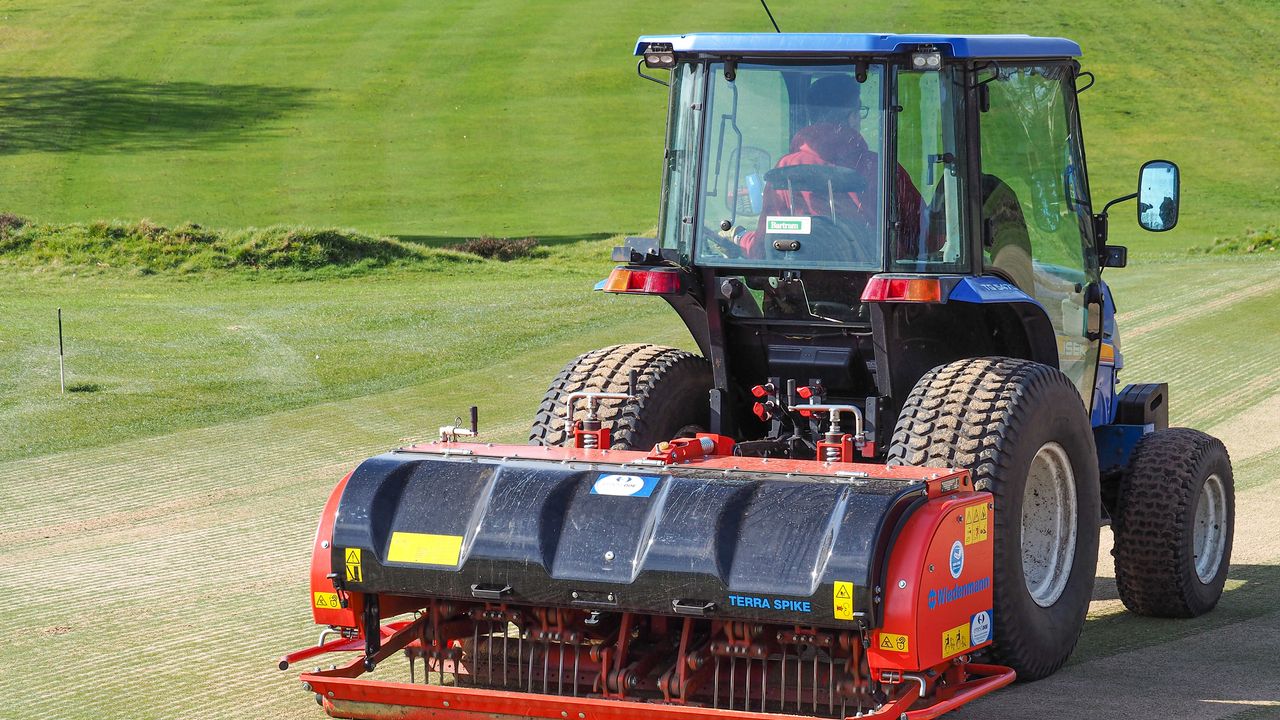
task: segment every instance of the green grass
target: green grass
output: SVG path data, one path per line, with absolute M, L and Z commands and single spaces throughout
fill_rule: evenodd
M 290 674 L 274 671 L 275 656 L 313 641 L 305 579 L 315 518 L 335 480 L 360 459 L 433 431 L 478 403 L 485 439 L 520 441 L 550 376 L 574 354 L 621 340 L 690 345 L 688 335 L 662 301 L 589 292 L 608 269 L 612 235 L 654 227 L 666 94 L 635 76 L 630 44 L 639 33 L 769 29 L 756 3 L 667 5 L 530 0 L 336 2 L 264 0 L 49 0 L 23 4 L 0 1 L 0 209 L 33 218 L 34 228 L 4 226 L 3 243 L 20 242 L 0 269 L 0 559 L 0 594 L 17 602 L 0 627 L 0 718 L 317 717 L 319 712 Z M 1016 0 L 779 4 L 774 13 L 787 31 L 1023 32 L 1074 37 L 1100 82 L 1082 98 L 1093 189 L 1099 199 L 1131 192 L 1141 161 L 1162 156 L 1182 164 L 1184 189 L 1180 228 L 1169 234 L 1142 235 L 1125 205 L 1116 210 L 1112 236 L 1138 250 L 1129 269 L 1106 271 L 1120 302 L 1125 382 L 1170 381 L 1174 422 L 1211 429 L 1229 439 L 1245 512 L 1275 496 L 1280 444 L 1239 425 L 1280 398 L 1277 261 L 1270 254 L 1192 256 L 1185 250 L 1274 223 L 1280 109 L 1279 6 L 1269 0 L 1027 4 Z M 1216 615 L 1191 623 L 1157 623 L 1127 616 L 1092 619 L 1078 661 L 1063 672 L 1066 692 L 1038 683 L 1021 709 L 1074 708 L 1090 667 L 1107 670 L 1091 687 L 1145 670 L 1101 665 L 1145 648 L 1175 647 L 1186 656 L 1212 656 L 1225 629 L 1274 619 L 1275 534 L 1255 531 L 1237 542 L 1238 555 L 1251 554 Z M 504 263 L 457 256 L 443 248 L 485 235 L 538 238 L 544 256 Z M 68 391 L 58 393 L 56 310 L 65 312 Z M 1142 679 L 1162 696 L 1182 697 L 1176 670 Z M 271 260 L 325 268 L 306 272 L 275 270 Z M 298 232 L 294 227 L 359 228 L 359 233 Z
M 93 446 L 389 390 L 515 358 L 536 348 L 563 347 L 566 362 L 579 335 L 592 328 L 613 328 L 618 342 L 627 340 L 636 326 L 679 324 L 661 301 L 593 294 L 590 287 L 609 272 L 608 240 L 554 246 L 545 258 L 533 260 L 452 262 L 447 272 L 422 266 L 399 267 L 369 275 L 283 282 L 273 275 L 207 274 L 192 277 L 7 273 L 0 277 L 0 311 L 7 323 L 0 341 L 0 459 L 44 454 L 74 446 Z M 96 391 L 58 394 L 56 308 L 63 308 L 69 385 L 95 386 Z M 478 387 L 476 397 L 492 396 L 498 388 Z M 466 407 L 437 409 L 452 414 Z
M 148 217 L 163 225 L 355 227 L 372 234 L 412 236 L 444 242 L 481 235 L 554 237 L 645 230 L 655 223 L 666 96 L 660 87 L 636 78 L 630 50 L 637 34 L 702 30 L 768 31 L 767 19 L 756 2 L 672 5 L 549 0 L 286 2 L 279 0 L 51 0 L 39 3 L 1 2 L 0 181 L 4 209 L 52 223 Z M 1131 222 L 1114 222 L 1116 238 L 1142 249 L 1181 249 L 1269 222 L 1278 186 L 1272 160 L 1280 155 L 1280 58 L 1266 51 L 1280 39 L 1280 6 L 1270 0 L 1187 0 L 1139 5 L 1092 0 L 1044 5 L 1017 0 L 781 4 L 773 9 L 784 31 L 1020 32 L 1073 37 L 1084 46 L 1083 64 L 1099 78 L 1082 99 L 1094 193 L 1101 200 L 1132 191 L 1139 163 L 1156 156 L 1181 162 L 1185 188 L 1181 227 L 1169 235 L 1142 235 Z

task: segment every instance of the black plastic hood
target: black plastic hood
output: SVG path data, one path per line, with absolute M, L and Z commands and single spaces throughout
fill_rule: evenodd
M 477 599 L 533 605 L 763 620 L 840 628 L 860 619 L 875 625 L 874 599 L 891 535 L 926 491 L 923 482 L 717 471 L 681 466 L 636 467 L 591 463 L 448 456 L 397 451 L 366 460 L 351 476 L 340 500 L 333 535 L 333 565 L 347 590 L 434 598 Z

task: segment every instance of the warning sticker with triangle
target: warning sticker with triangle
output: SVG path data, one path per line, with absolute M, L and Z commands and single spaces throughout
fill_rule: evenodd
M 886 633 L 880 633 L 880 639 L 878 644 L 878 648 L 883 651 L 901 653 L 905 653 L 909 652 L 909 641 L 906 635 Z
M 853 585 L 851 582 L 836 581 L 833 588 L 833 616 L 836 619 L 847 620 L 854 620 Z
M 345 575 L 347 582 L 363 582 L 361 566 L 361 559 L 362 551 L 358 548 L 347 548 L 344 553 Z

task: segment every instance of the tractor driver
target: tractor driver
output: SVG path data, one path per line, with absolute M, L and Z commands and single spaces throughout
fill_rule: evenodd
M 861 84 L 849 75 L 828 75 L 812 81 L 808 94 L 809 116 L 813 123 L 795 134 L 790 144 L 790 153 L 779 159 L 776 168 L 805 165 L 839 166 L 855 170 L 862 178 L 865 191 L 840 193 L 833 199 L 809 190 L 792 193 L 785 187 L 766 187 L 757 230 L 741 232 L 736 239 L 746 257 L 764 257 L 767 242 L 765 226 L 767 216 L 792 215 L 816 217 L 829 216 L 833 206 L 837 217 L 856 230 L 857 236 L 868 237 L 876 224 L 880 167 L 877 154 L 870 149 L 860 130 L 860 122 L 866 109 L 860 102 Z M 913 238 L 918 235 L 922 198 L 905 169 L 899 166 L 895 175 L 900 220 L 904 225 L 899 237 Z

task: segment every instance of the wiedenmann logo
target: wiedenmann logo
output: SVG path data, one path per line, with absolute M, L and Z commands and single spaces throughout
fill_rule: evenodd
M 990 585 L 990 578 L 982 578 L 971 582 L 957 585 L 950 588 L 929 591 L 927 603 L 930 610 L 945 604 L 988 589 Z

